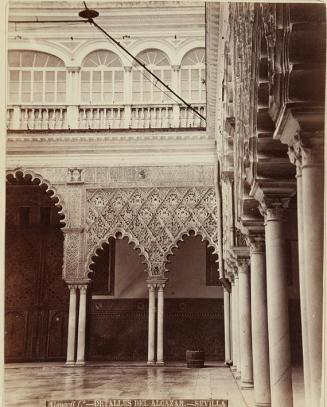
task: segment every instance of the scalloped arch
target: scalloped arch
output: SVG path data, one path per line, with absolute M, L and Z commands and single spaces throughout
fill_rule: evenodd
M 218 245 L 214 243 L 210 237 L 203 229 L 194 227 L 194 225 L 192 225 L 185 229 L 180 232 L 177 236 L 175 240 L 170 246 L 166 253 L 165 253 L 163 261 L 164 263 L 164 271 L 167 272 L 168 270 L 167 271 L 168 256 L 174 256 L 174 254 L 173 249 L 178 248 L 178 243 L 184 241 L 183 237 L 186 235 L 187 236 L 201 236 L 203 242 L 205 239 L 208 243 L 208 246 L 213 248 L 213 254 L 217 254 L 219 259 L 219 249 Z M 191 235 L 191 231 L 195 233 Z
M 54 193 L 50 197 L 53 201 L 55 197 L 58 201 L 53 204 L 59 208 L 58 213 L 64 216 L 60 221 L 61 224 L 66 225 L 68 224 L 68 212 L 64 201 L 53 185 L 47 180 L 42 176 L 38 174 L 31 170 L 20 168 L 15 169 L 6 171 L 6 181 L 9 182 L 8 176 L 12 176 L 14 178 L 18 179 L 18 174 L 22 174 L 19 177 L 25 178 L 30 175 L 32 183 L 35 180 L 40 180 L 39 185 L 41 186 L 43 184 L 47 186 L 46 193 L 51 191 Z
M 140 250 L 137 253 L 140 258 L 142 256 L 146 259 L 141 263 L 146 265 L 145 271 L 150 274 L 151 270 L 151 266 L 149 262 L 149 256 L 148 254 L 142 245 L 140 245 L 138 240 L 132 236 L 132 234 L 127 232 L 121 228 L 117 228 L 113 231 L 111 231 L 106 234 L 105 237 L 98 241 L 96 245 L 92 248 L 87 257 L 86 264 L 85 276 L 87 277 L 91 271 L 90 266 L 96 263 L 91 259 L 94 257 L 98 257 L 97 251 L 102 248 L 103 243 L 108 243 L 109 238 L 112 237 L 116 238 L 117 234 L 120 233 L 122 238 L 127 237 L 128 239 L 128 244 L 133 244 L 133 248 L 135 251 Z

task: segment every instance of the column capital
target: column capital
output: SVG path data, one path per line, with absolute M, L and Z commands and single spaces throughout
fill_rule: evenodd
M 291 197 L 275 197 L 271 198 L 263 198 L 259 205 L 259 210 L 262 216 L 264 216 L 265 222 L 270 221 L 283 221 L 284 219 L 285 210 L 288 206 L 291 199 Z
M 301 148 L 299 148 L 299 144 L 297 143 L 292 144 L 294 145 L 288 146 L 288 151 L 287 153 L 289 157 L 290 161 L 294 166 L 295 164 L 297 168 L 301 169 L 302 163 L 302 155 Z
M 324 164 L 324 147 L 323 140 L 319 139 L 319 142 L 312 144 L 308 147 L 304 146 L 303 145 L 301 149 L 302 155 L 302 170 L 303 168 L 312 167 L 322 167 Z
M 149 290 L 156 289 L 163 290 L 168 279 L 166 278 L 149 278 L 151 279 L 147 279 L 147 285 L 149 289 Z
M 124 66 L 124 71 L 127 72 L 131 72 L 132 70 L 132 66 Z
M 171 67 L 174 72 L 179 71 L 181 67 L 181 65 L 172 65 Z
M 323 131 L 306 131 L 298 130 L 289 145 L 289 149 L 288 153 L 291 163 L 302 167 L 318 166 L 322 166 L 324 161 L 324 135 Z
M 80 289 L 80 293 L 86 293 L 88 286 L 88 284 L 79 284 L 78 287 Z
M 68 284 L 68 288 L 72 294 L 72 292 L 73 292 L 77 292 L 76 291 L 78 287 L 78 285 L 74 284 Z
M 253 254 L 260 253 L 264 253 L 265 251 L 265 239 L 264 234 L 251 234 L 246 237 L 246 239 L 247 243 L 250 249 L 250 253 Z
M 66 67 L 67 71 L 71 73 L 78 73 L 81 69 L 81 67 L 79 66 L 70 66 Z
M 239 258 L 238 260 L 237 258 L 238 272 L 241 273 L 245 273 L 245 274 L 249 272 L 250 268 L 249 269 L 250 259 L 248 258 Z

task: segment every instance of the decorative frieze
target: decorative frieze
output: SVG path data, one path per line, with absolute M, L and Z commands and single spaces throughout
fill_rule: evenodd
M 218 253 L 218 235 L 216 198 L 214 188 L 201 187 L 193 188 L 131 188 L 87 190 L 87 264 L 90 265 L 98 247 L 111 236 L 115 236 L 118 231 L 123 236 L 127 236 L 144 257 L 144 261 L 150 275 L 163 275 L 168 255 L 172 254 L 172 250 L 182 238 L 192 230 L 197 234 L 208 240 L 210 246 L 214 247 L 214 253 Z

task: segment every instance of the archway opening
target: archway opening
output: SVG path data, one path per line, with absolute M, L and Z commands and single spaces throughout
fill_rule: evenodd
M 89 292 L 88 309 L 87 344 L 86 351 L 88 360 L 115 361 L 146 361 L 147 353 L 148 290 L 146 284 L 147 274 L 138 249 L 134 248 L 132 243 L 128 243 L 128 238 L 117 233 L 115 237 L 110 237 L 95 254 L 92 259 L 93 263 L 90 267 L 92 271 L 89 275 L 92 281 Z
M 7 362 L 24 362 L 65 360 L 66 353 L 68 306 L 69 297 L 68 290 L 62 278 L 63 250 L 63 234 L 61 229 L 64 225 L 63 221 L 64 215 L 59 213 L 62 208 L 55 204 L 59 201 L 52 190 L 38 178 L 34 178 L 30 175 L 18 172 L 7 176 L 6 195 L 5 265 L 6 269 L 5 278 L 5 358 Z
M 218 278 L 218 270 L 217 255 L 213 253 L 213 248 L 208 246 L 208 242 L 191 231 L 189 235 L 185 235 L 174 250 L 173 255 L 169 257 L 168 271 L 167 275 L 168 279 L 165 290 L 165 323 L 164 350 L 165 360 L 185 360 L 186 350 L 204 350 L 207 361 L 224 360 L 224 332 L 223 309 L 223 291 Z

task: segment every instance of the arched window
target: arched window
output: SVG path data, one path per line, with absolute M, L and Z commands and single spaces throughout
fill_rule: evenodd
M 189 102 L 205 102 L 205 48 L 198 48 L 188 52 L 182 59 L 181 68 L 181 92 L 182 96 Z
M 153 84 L 156 83 L 156 79 L 149 74 L 137 64 L 134 64 L 133 69 L 132 98 L 134 103 L 164 103 L 171 100 L 159 89 L 162 89 L 169 93 L 162 85 L 158 84 L 159 88 Z M 169 86 L 171 82 L 171 67 L 168 58 L 164 52 L 156 49 L 149 49 L 138 54 L 137 58 L 143 63 L 166 84 Z
M 83 61 L 81 73 L 81 95 L 82 103 L 87 104 L 119 104 L 123 103 L 124 87 L 123 89 L 124 72 L 121 60 L 115 53 L 105 50 L 98 50 L 89 54 Z
M 9 103 L 14 104 L 56 104 L 65 103 L 66 97 L 66 69 L 62 60 L 57 57 L 47 53 L 30 51 L 10 51 L 8 56 L 9 78 Z

